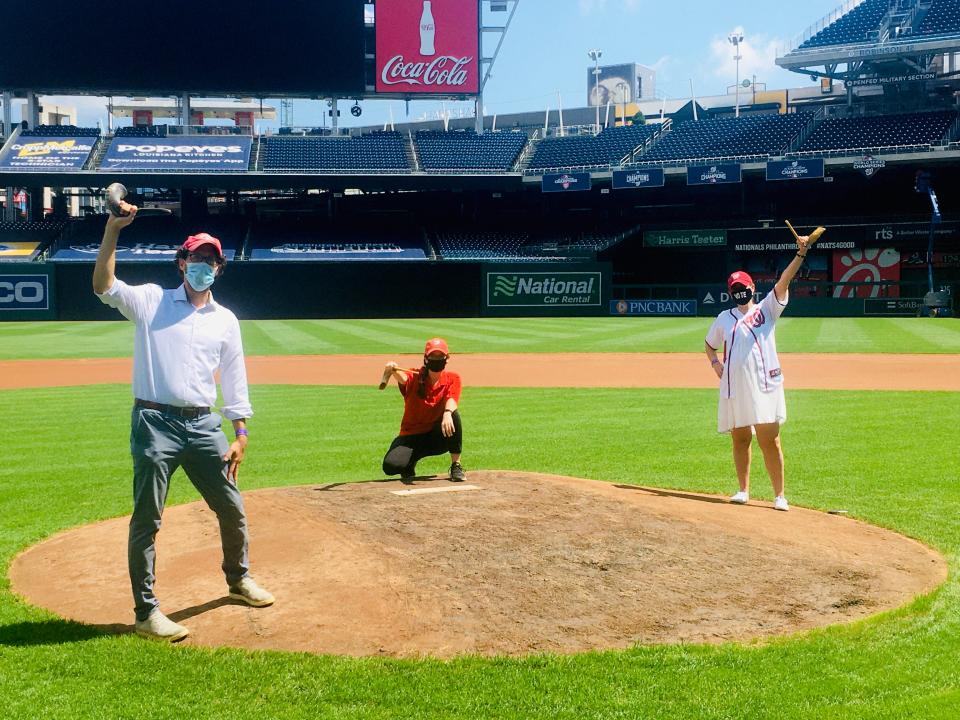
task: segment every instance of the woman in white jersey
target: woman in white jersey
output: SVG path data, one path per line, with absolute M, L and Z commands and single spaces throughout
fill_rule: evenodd
M 730 498 L 732 503 L 743 504 L 748 503 L 752 436 L 756 435 L 775 494 L 774 508 L 785 512 L 789 506 L 784 494 L 784 463 L 779 431 L 786 418 L 783 378 L 776 350 L 775 325 L 787 304 L 789 285 L 802 265 L 810 244 L 808 236 L 800 236 L 797 241 L 797 254 L 782 273 L 773 290 L 758 303 L 754 302 L 755 283 L 746 272 L 737 271 L 728 278 L 728 288 L 736 306 L 719 314 L 706 336 L 705 351 L 720 381 L 720 396 L 718 410 L 718 432 L 732 434 L 734 460 L 739 483 L 739 491 Z M 723 361 L 716 355 L 722 349 Z

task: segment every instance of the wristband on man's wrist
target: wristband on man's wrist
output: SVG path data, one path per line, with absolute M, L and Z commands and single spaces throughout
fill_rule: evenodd
M 446 408 L 445 408 L 443 412 L 446 413 L 453 413 L 453 410 Z
M 249 433 L 248 429 L 244 427 L 235 429 L 235 437 L 248 437 Z
M 797 257 L 804 259 L 806 258 L 806 255 L 804 254 L 797 253 Z

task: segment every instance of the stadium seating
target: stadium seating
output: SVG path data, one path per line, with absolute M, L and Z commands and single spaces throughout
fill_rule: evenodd
M 800 148 L 801 151 L 826 151 L 850 149 L 871 149 L 887 147 L 927 146 L 944 140 L 957 116 L 956 110 L 852 118 L 828 118 L 822 122 Z
M 918 29 L 918 34 L 927 35 L 935 35 L 960 32 L 960 7 L 956 0 L 935 0 L 922 20 Z
M 810 120 L 810 114 L 794 113 L 784 115 L 776 114 L 688 121 L 674 125 L 671 131 L 661 135 L 647 152 L 637 158 L 637 162 L 672 161 L 734 157 L 779 155 L 784 153 Z
M 39 125 L 30 130 L 25 130 L 21 132 L 21 137 L 99 137 L 101 133 L 100 128 L 88 128 L 78 127 L 71 125 Z
M 890 6 L 890 0 L 866 0 L 845 14 L 801 44 L 799 50 L 835 45 L 855 43 L 869 41 L 869 32 L 878 30 L 881 21 L 886 14 Z
M 0 221 L 0 262 L 26 262 L 33 259 L 44 250 L 62 233 L 66 226 L 66 222 L 61 220 L 45 220 L 40 222 L 28 221 L 18 221 L 12 222 Z
M 478 134 L 471 130 L 450 132 L 427 130 L 421 130 L 415 134 L 415 144 L 421 168 L 426 170 L 473 169 L 502 170 L 507 171 L 512 168 L 526 144 L 528 136 L 521 132 L 487 132 Z
M 402 135 L 396 132 L 374 132 L 357 137 L 273 136 L 265 137 L 261 144 L 262 169 L 267 171 L 298 170 L 302 171 L 339 170 L 410 170 Z
M 525 232 L 454 230 L 447 230 L 434 233 L 438 252 L 444 259 L 455 259 L 466 260 L 514 258 L 526 256 L 530 253 L 522 248 L 530 243 L 530 235 Z
M 540 169 L 597 166 L 608 166 L 620 163 L 622 159 L 649 141 L 660 128 L 658 124 L 606 128 L 596 136 L 586 135 L 568 137 L 553 137 L 545 138 L 539 142 L 528 165 L 528 169 Z
M 249 257 L 254 260 L 292 261 L 389 260 L 425 260 L 424 244 L 415 228 L 398 226 L 395 222 L 384 223 L 373 220 L 347 221 L 340 225 L 332 224 L 327 219 L 309 215 L 294 214 L 288 217 L 272 217 L 256 222 L 250 232 Z
M 167 125 L 139 125 L 137 126 L 128 126 L 116 128 L 115 137 L 167 137 Z

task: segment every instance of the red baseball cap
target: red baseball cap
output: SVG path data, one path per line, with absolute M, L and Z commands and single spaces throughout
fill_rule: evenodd
M 428 355 L 433 352 L 440 351 L 445 355 L 449 355 L 449 350 L 446 341 L 441 338 L 432 338 L 426 342 L 424 353 L 424 355 Z
M 743 271 L 736 271 L 730 275 L 727 281 L 728 289 L 731 289 L 734 284 L 739 284 L 748 287 L 756 287 L 752 277 L 747 273 Z
M 183 244 L 182 249 L 192 252 L 205 245 L 210 245 L 216 250 L 218 257 L 222 259 L 223 255 L 221 243 L 219 239 L 207 233 L 201 233 L 189 236 Z

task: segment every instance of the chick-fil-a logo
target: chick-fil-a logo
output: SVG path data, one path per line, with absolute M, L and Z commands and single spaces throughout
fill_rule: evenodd
M 440 94 L 472 95 L 479 92 L 479 2 L 473 0 L 378 0 L 375 7 L 377 92 L 386 93 Z

